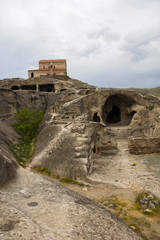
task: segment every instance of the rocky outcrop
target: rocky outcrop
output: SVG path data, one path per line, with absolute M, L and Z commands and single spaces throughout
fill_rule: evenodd
M 18 166 L 18 165 L 13 154 L 11 150 L 12 146 L 12 145 L 16 140 L 16 134 L 13 130 L 13 129 L 8 126 L 7 127 L 3 121 L 0 121 L 0 185 L 2 185 L 10 180 L 14 177 L 15 177 Z
M 31 92 L 26 92 L 18 91 L 20 92 L 15 92 L 11 90 L 4 89 L 0 89 L 0 103 L 1 101 L 0 108 L 0 185 L 1 185 L 7 182 L 13 178 L 16 174 L 17 169 L 18 165 L 12 152 L 12 146 L 17 143 L 19 136 L 15 131 L 13 127 L 14 119 L 14 115 L 17 111 L 18 110 L 23 107 L 29 108 L 33 108 L 39 111 L 46 108 L 47 100 L 48 96 L 44 95 L 41 92 L 41 96 L 39 93 L 35 94 Z
M 76 239 L 80 240 L 84 239 L 101 240 L 117 240 L 121 239 L 126 240 L 142 240 L 133 230 L 104 208 L 90 200 L 70 190 L 54 180 L 43 176 L 39 174 L 34 174 L 23 169 L 19 169 L 17 179 L 3 188 L 1 188 L 0 195 L 0 239 L 14 239 L 18 240 L 22 239 L 57 240 L 71 240 Z
M 142 154 L 155 153 L 159 153 L 160 151 L 160 109 L 157 107 L 151 107 L 153 108 L 149 108 L 141 109 L 136 115 L 133 119 L 132 123 L 130 127 L 129 148 L 130 152 L 134 154 Z
M 56 76 L 41 76 L 43 77 L 26 80 L 20 79 L 14 79 L 1 81 L 1 102 L 3 103 L 0 110 L 0 117 L 4 120 L 6 125 L 11 127 L 13 123 L 13 116 L 17 110 L 23 107 L 35 109 L 37 111 L 45 110 L 45 115 L 38 134 L 36 150 L 30 165 L 33 167 L 45 167 L 57 176 L 66 176 L 77 179 L 86 179 L 88 175 L 92 173 L 93 163 L 103 156 L 113 155 L 118 153 L 117 138 L 117 132 L 113 130 L 112 126 L 129 126 L 129 149 L 130 153 L 138 154 L 143 153 L 159 152 L 159 125 L 160 101 L 155 97 L 143 95 L 130 91 L 119 89 L 100 89 L 86 84 L 74 79 L 69 78 L 61 79 L 56 79 Z M 154 124 L 154 131 L 150 126 Z

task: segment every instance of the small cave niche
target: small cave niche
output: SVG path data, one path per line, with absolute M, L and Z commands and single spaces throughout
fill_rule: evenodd
M 31 90 L 35 91 L 36 89 L 36 85 L 22 85 L 21 88 L 23 90 Z
M 11 89 L 14 90 L 19 90 L 19 87 L 17 86 L 12 86 Z
M 136 111 L 132 111 L 130 115 L 131 115 L 132 118 L 137 112 Z
M 100 118 L 97 114 L 97 113 L 98 112 L 94 113 L 93 120 L 95 122 L 100 122 Z
M 68 89 L 60 89 L 60 92 L 66 91 Z
M 108 113 L 106 120 L 107 123 L 117 123 L 121 121 L 121 112 L 119 108 L 120 107 L 114 106 L 112 106 L 112 110 Z
M 95 144 L 92 150 L 95 155 L 96 152 L 96 147 Z
M 55 91 L 54 86 L 54 84 L 40 84 L 39 87 L 39 91 L 44 92 L 54 92 Z

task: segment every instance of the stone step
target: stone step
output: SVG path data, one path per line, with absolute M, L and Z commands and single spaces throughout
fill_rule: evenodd
M 87 158 L 86 153 L 86 152 L 82 153 L 76 153 L 74 157 L 75 158 Z
M 112 134 L 113 132 L 115 136 L 116 138 L 117 139 L 128 139 L 129 134 L 128 127 L 124 127 L 120 128 L 121 127 L 117 128 L 111 128 Z

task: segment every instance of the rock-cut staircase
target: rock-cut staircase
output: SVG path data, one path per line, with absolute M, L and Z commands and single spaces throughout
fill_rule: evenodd
M 128 143 L 129 131 L 129 127 L 127 126 L 121 126 L 117 127 L 117 126 L 115 127 L 111 127 L 111 130 L 114 134 L 117 141 L 119 152 L 128 152 Z

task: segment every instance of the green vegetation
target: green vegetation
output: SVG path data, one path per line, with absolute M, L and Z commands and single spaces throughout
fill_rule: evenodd
M 149 105 L 151 106 L 145 107 L 149 109 L 149 111 L 152 111 L 154 109 L 154 105 Z
M 39 167 L 35 168 L 36 171 L 43 174 L 44 175 L 46 175 L 51 176 L 52 174 L 49 170 L 44 167 Z
M 146 215 L 144 216 L 142 211 L 140 205 L 138 204 L 140 199 L 145 196 L 145 195 L 139 194 L 139 195 L 136 200 L 136 208 L 135 206 L 135 202 L 125 202 L 115 195 L 112 195 L 106 198 L 102 198 L 97 202 L 99 203 L 105 207 L 123 221 L 129 226 L 139 235 L 144 239 L 147 240 L 154 239 L 158 239 L 150 236 L 156 236 L 157 232 L 152 233 L 153 229 L 152 230 L 153 223 L 153 219 Z M 159 218 L 155 217 L 154 221 L 155 220 L 158 223 Z M 151 193 L 146 195 L 147 196 L 151 195 Z M 155 198 L 154 196 L 154 200 L 158 200 Z
M 153 95 L 159 97 L 160 97 L 160 87 L 157 87 L 153 88 L 146 89 L 140 88 L 131 88 L 127 89 L 130 90 L 138 92 L 142 94 Z
M 138 164 L 136 162 L 132 162 L 132 166 L 136 166 Z
M 117 197 L 119 196 L 113 195 L 112 195 L 107 199 L 102 198 L 99 202 L 101 204 L 105 206 L 110 206 L 108 207 L 113 208 L 117 211 L 115 212 L 121 212 L 122 209 L 120 208 L 128 206 L 127 205 L 127 203 L 122 201 Z
M 35 150 L 36 138 L 40 123 L 41 123 L 44 113 L 44 111 L 37 113 L 35 110 L 31 109 L 22 108 L 16 113 L 15 118 L 16 122 L 15 122 L 14 126 L 16 130 L 21 136 L 19 140 L 19 143 L 15 144 L 12 148 L 14 154 L 16 158 L 20 165 L 24 167 L 28 162 L 29 160 L 33 155 Z
M 60 179 L 59 175 L 57 176 L 56 177 L 53 173 L 49 172 L 51 171 L 49 170 L 44 167 L 38 167 L 34 169 L 35 171 L 44 175 L 46 175 L 53 178 L 58 179 L 61 183 L 72 184 L 76 184 L 80 186 L 84 186 L 85 185 L 81 182 L 79 182 L 75 180 L 68 177 L 61 177 Z
M 84 184 L 75 180 L 68 177 L 61 177 L 59 180 L 60 182 L 70 184 L 76 184 L 82 186 L 84 186 Z
M 21 139 L 25 141 L 29 141 L 35 138 L 37 134 L 39 127 L 40 124 L 42 120 L 44 113 L 44 111 L 38 113 L 37 114 L 35 110 L 31 109 L 22 108 L 22 109 L 17 112 L 15 116 L 16 121 L 14 125 L 14 126 L 17 131 L 21 136 Z
M 153 195 L 153 199 L 150 201 L 155 202 L 157 203 L 157 207 L 156 205 L 155 209 L 151 209 L 149 205 L 148 204 L 147 209 L 152 210 L 150 211 L 145 211 L 145 209 L 143 209 L 141 204 L 140 203 L 142 199 L 146 198 L 150 195 L 152 194 L 150 192 L 143 192 L 139 194 L 136 199 L 135 204 L 135 209 L 141 212 L 141 213 L 150 217 L 154 217 L 159 215 L 160 213 L 160 202 L 158 198 L 156 198 L 153 194 L 152 197 Z
M 148 240 L 148 239 L 149 238 L 142 233 L 144 229 L 144 228 L 149 230 L 150 231 L 151 226 L 150 222 L 148 222 L 145 218 L 141 217 L 136 217 L 131 215 L 127 213 L 123 213 L 122 217 L 121 215 L 121 220 L 122 220 L 129 226 L 138 234 L 143 238 L 143 239 Z

